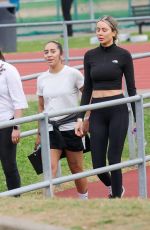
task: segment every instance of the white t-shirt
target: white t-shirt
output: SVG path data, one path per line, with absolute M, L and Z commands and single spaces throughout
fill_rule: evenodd
M 25 95 L 24 94 L 21 81 L 20 76 L 17 70 L 14 66 L 10 64 L 0 60 L 0 121 L 6 121 L 12 118 L 16 109 L 23 109 L 28 107 Z
M 41 75 L 38 77 L 37 84 L 37 95 L 39 96 L 43 96 L 44 100 L 44 112 L 56 112 L 66 108 L 72 108 L 78 106 L 79 101 L 80 97 L 80 93 L 79 89 L 83 87 L 84 82 L 84 78 L 81 72 L 78 70 L 74 68 L 65 65 L 61 71 L 57 73 L 50 73 L 49 70 L 45 72 Z M 70 130 L 74 129 L 75 122 L 71 122 L 71 123 L 66 124 L 59 127 L 60 130 L 63 131 Z M 61 116 L 53 118 L 53 120 L 59 120 L 69 115 L 63 115 L 65 116 Z M 49 126 L 49 130 L 53 130 L 51 126 Z

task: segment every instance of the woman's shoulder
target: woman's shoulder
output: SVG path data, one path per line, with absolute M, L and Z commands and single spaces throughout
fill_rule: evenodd
M 98 52 L 99 48 L 100 47 L 97 47 L 86 51 L 85 54 L 85 56 L 88 56 L 89 54 L 89 56 L 94 54 L 94 53 Z
M 48 69 L 47 71 L 40 73 L 38 77 L 38 80 L 42 80 L 43 78 L 47 77 L 47 76 L 49 72 Z
M 65 65 L 64 67 L 64 71 L 68 72 L 69 71 L 71 73 L 76 73 L 80 72 L 78 69 L 72 66 Z
M 126 56 L 131 56 L 130 50 L 129 52 L 126 48 L 125 48 L 118 46 L 116 46 L 116 48 L 118 51 L 118 53 L 119 51 L 121 55 L 122 54 Z
M 6 71 L 13 70 L 17 70 L 15 66 L 5 61 L 1 61 L 0 63 L 2 67 L 3 65 L 3 69 L 4 67 Z
M 80 70 L 76 68 L 71 66 L 65 65 L 64 71 L 65 69 L 65 74 L 63 74 L 67 77 L 66 78 L 70 76 L 75 78 L 75 79 L 79 77 L 83 77 L 83 75 Z
M 7 75 L 5 76 L 10 76 L 10 75 L 14 77 L 16 76 L 16 77 L 20 76 L 19 72 L 15 66 L 10 63 L 9 63 L 5 61 L 1 61 L 0 64 L 0 71 L 4 73 L 5 74 Z

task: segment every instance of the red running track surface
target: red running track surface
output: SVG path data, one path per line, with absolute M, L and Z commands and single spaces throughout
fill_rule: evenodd
M 149 68 L 150 62 L 150 57 L 136 60 L 134 60 L 135 75 L 136 85 L 137 89 L 150 89 L 150 66 Z M 45 71 L 49 68 L 48 67 L 46 63 L 23 63 L 21 64 L 15 64 L 21 75 L 22 76 L 40 72 Z M 5 55 L 6 59 L 6 60 L 27 59 L 32 59 L 43 58 L 43 56 L 42 52 L 34 52 L 32 53 L 21 53 L 7 54 Z M 122 45 L 123 48 L 125 48 L 131 52 L 132 54 L 146 52 L 150 51 L 150 44 L 148 43 L 137 43 L 139 44 L 134 44 Z M 36 80 L 31 80 L 29 81 L 24 81 L 23 85 L 25 92 L 27 95 L 36 94 Z M 77 56 L 83 56 L 87 49 L 70 49 L 70 57 Z M 75 65 L 82 64 L 82 61 L 73 61 L 69 63 L 71 65 Z
M 136 170 L 130 170 L 130 171 L 123 173 L 123 184 L 125 188 L 125 191 L 124 198 L 134 198 L 139 196 L 138 191 L 138 171 Z M 107 198 L 108 193 L 106 188 L 102 183 L 102 182 L 98 180 L 99 181 L 93 182 L 89 182 L 88 185 L 89 198 L 91 199 L 96 198 Z M 75 198 L 77 198 L 77 195 L 76 188 L 71 188 L 73 189 L 69 189 L 59 192 L 55 193 L 56 197 Z M 148 198 L 150 198 L 150 167 L 147 167 L 147 182 L 148 194 Z

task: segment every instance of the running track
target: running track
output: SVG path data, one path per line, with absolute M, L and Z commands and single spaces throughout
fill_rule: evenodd
M 136 60 L 134 60 L 136 86 L 138 90 L 150 90 L 150 57 Z M 125 187 L 126 191 L 124 197 L 138 197 L 138 174 L 137 170 L 133 170 L 123 174 L 123 183 Z M 31 74 L 44 71 L 49 67 L 44 63 L 30 63 L 26 64 L 17 64 L 15 65 L 18 69 L 21 75 L 22 76 Z M 88 183 L 89 191 L 89 198 L 103 198 L 107 197 L 107 192 L 105 186 L 101 182 L 97 181 L 95 182 Z M 9 54 L 5 55 L 6 59 L 12 60 L 19 59 L 32 59 L 43 58 L 42 52 L 32 53 L 21 53 Z M 143 44 L 140 43 L 136 44 L 124 45 L 121 47 L 128 49 L 131 53 L 150 52 L 150 43 L 145 43 Z M 27 95 L 35 95 L 36 91 L 36 80 L 31 80 L 23 83 L 24 90 Z M 76 189 L 69 189 L 61 192 L 57 192 L 55 196 L 62 197 L 69 197 L 76 198 Z M 70 57 L 77 56 L 83 56 L 87 49 L 70 49 Z M 150 197 L 150 167 L 147 167 L 147 181 L 148 193 L 148 197 Z M 76 65 L 83 63 L 80 61 L 75 61 L 70 63 L 70 65 Z
M 133 170 L 123 173 L 123 184 L 125 188 L 125 191 L 124 198 L 132 198 L 137 197 L 139 196 L 138 191 L 138 171 L 136 170 Z M 107 198 L 107 195 L 108 193 L 105 186 L 98 180 L 95 182 L 88 183 L 88 186 L 89 198 Z M 66 191 L 57 192 L 55 195 L 59 197 L 76 198 L 77 198 L 77 193 L 75 188 L 71 188 L 73 189 L 64 190 Z M 147 167 L 147 182 L 148 194 L 148 198 L 150 198 L 150 167 Z
M 146 58 L 134 60 L 135 73 L 136 85 L 137 89 L 147 90 L 150 89 L 150 57 Z M 44 63 L 30 63 L 26 64 L 25 63 L 21 64 L 15 64 L 21 75 L 22 76 L 40 72 L 47 70 L 48 66 Z M 24 59 L 32 59 L 43 58 L 43 56 L 42 52 L 35 52 L 31 53 L 22 53 L 6 54 L 5 56 L 7 60 Z M 145 43 L 143 44 L 139 43 L 137 44 L 124 45 L 121 47 L 128 49 L 132 54 L 135 53 L 146 52 L 150 51 L 150 43 Z M 25 93 L 28 95 L 34 95 L 36 92 L 36 80 L 32 80 L 28 81 L 25 81 L 23 84 Z M 76 56 L 83 56 L 85 52 L 88 49 L 71 49 L 70 51 L 70 55 L 71 57 Z M 82 64 L 82 61 L 75 61 L 70 63 L 70 65 L 75 65 Z

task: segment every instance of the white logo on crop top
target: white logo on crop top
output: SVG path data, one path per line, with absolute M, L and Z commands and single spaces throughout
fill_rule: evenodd
M 118 60 L 112 60 L 113 63 L 118 63 Z

